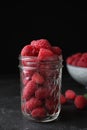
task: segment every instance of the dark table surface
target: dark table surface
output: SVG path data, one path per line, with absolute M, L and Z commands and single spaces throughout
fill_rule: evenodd
M 77 110 L 74 105 L 73 103 L 69 104 L 63 105 L 58 119 L 54 121 L 47 123 L 40 123 L 31 121 L 24 118 L 21 112 L 20 105 L 20 81 L 18 76 L 14 76 L 4 75 L 5 76 L 0 76 L 0 130 L 87 130 L 87 106 L 85 109 L 81 110 Z M 62 79 L 62 93 L 63 93 L 68 89 L 73 89 L 78 94 L 83 94 L 87 92 L 87 91 L 84 86 L 81 85 L 76 82 L 66 73 L 67 74 L 63 74 Z

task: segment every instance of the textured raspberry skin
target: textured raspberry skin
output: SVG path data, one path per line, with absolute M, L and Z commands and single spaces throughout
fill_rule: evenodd
M 38 55 L 38 51 L 35 47 L 30 45 L 26 45 L 26 47 L 25 45 L 21 51 L 21 56 L 37 56 Z
M 74 54 L 73 57 L 72 65 L 77 66 L 78 66 L 78 63 L 82 55 L 81 53 L 76 53 L 78 54 Z
M 82 95 L 77 95 L 74 101 L 74 103 L 77 109 L 81 109 L 85 108 L 86 104 L 87 106 L 87 101 L 85 97 Z
M 48 99 L 47 98 L 45 102 L 45 106 L 47 110 L 47 111 L 49 114 L 53 114 L 55 111 L 56 113 L 56 111 L 58 107 L 58 99 L 54 99 L 56 98 L 54 97 L 55 98 L 51 97 Z
M 31 41 L 31 45 L 38 49 L 39 51 L 41 48 L 50 49 L 51 47 L 51 45 L 47 39 L 38 39 L 40 40 L 35 40 Z
M 83 53 L 80 59 L 77 64 L 78 66 L 83 67 L 87 67 L 87 53 Z
M 65 104 L 67 101 L 67 100 L 63 94 L 61 94 L 60 98 L 60 102 L 61 104 Z
M 31 78 L 34 72 L 33 70 L 23 70 L 23 72 L 21 74 L 22 83 L 25 85 L 27 84 L 30 79 L 31 81 Z
M 77 53 L 76 53 L 70 56 L 66 59 L 66 63 L 76 66 L 77 66 L 78 62 L 80 59 L 82 55 L 83 54 L 79 52 Z
M 45 105 L 47 109 L 47 110 L 52 111 L 50 110 L 54 109 L 55 104 L 54 99 L 55 98 L 50 98 L 52 99 L 46 99 L 46 101 Z
M 32 117 L 40 119 L 44 118 L 46 116 L 46 112 L 45 108 L 41 107 L 39 107 L 35 109 L 31 112 Z
M 49 90 L 50 89 L 41 87 L 39 88 L 35 91 L 35 97 L 37 97 L 39 99 L 44 99 L 48 97 L 49 97 L 50 93 L 49 94 Z
M 76 53 L 72 55 L 74 58 L 81 57 L 82 53 L 78 52 L 79 53 Z
M 37 90 L 37 85 L 31 80 L 32 81 L 28 81 L 28 82 L 24 88 L 23 91 L 22 98 L 27 100 L 32 96 L 34 95 L 36 90 Z
M 74 58 L 71 56 L 66 59 L 66 63 L 71 65 Z
M 70 56 L 66 59 L 66 63 L 74 66 L 85 67 L 87 68 L 87 52 L 82 53 L 78 52 L 80 53 L 76 53 L 71 56 Z
M 33 81 L 38 84 L 43 84 L 45 80 L 44 80 L 43 76 L 36 72 L 35 72 L 32 77 L 32 81 Z
M 29 113 L 34 109 L 41 106 L 42 104 L 41 100 L 38 99 L 34 97 L 31 98 L 31 99 L 27 101 L 25 105 L 26 107 L 26 111 Z
M 63 54 L 62 53 L 62 51 L 60 47 L 54 46 L 52 48 L 53 53 L 59 55 Z
M 72 90 L 69 89 L 65 91 L 65 95 L 66 99 L 69 99 L 74 100 L 76 96 L 76 93 Z
M 50 50 L 42 48 L 41 48 L 38 55 L 38 60 L 47 60 L 53 59 L 54 55 L 54 53 Z M 49 58 L 50 58 L 51 59 L 49 59 Z

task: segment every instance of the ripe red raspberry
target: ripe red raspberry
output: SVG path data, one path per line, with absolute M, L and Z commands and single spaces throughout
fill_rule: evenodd
M 60 102 L 61 104 L 65 104 L 67 101 L 67 100 L 63 94 L 61 94 L 60 98 Z
M 52 49 L 53 53 L 59 55 L 63 52 L 62 51 L 61 48 L 57 47 L 58 46 L 53 46 Z
M 25 45 L 21 51 L 21 56 L 37 56 L 38 55 L 38 51 L 35 47 L 30 45 L 26 45 L 26 47 Z
M 67 64 L 72 64 L 72 62 L 74 58 L 71 56 L 67 58 L 66 61 Z
M 39 99 L 44 99 L 48 97 L 49 97 L 50 93 L 49 94 L 49 89 L 44 87 L 45 88 L 41 87 L 39 88 L 35 91 L 35 97 L 37 97 Z
M 28 100 L 31 96 L 35 94 L 35 92 L 37 89 L 37 85 L 31 80 L 32 81 L 28 81 L 28 82 L 24 88 L 23 91 L 22 98 Z
M 42 48 L 50 49 L 51 47 L 51 45 L 47 39 L 38 39 L 40 40 L 35 40 L 31 41 L 31 45 L 38 49 L 39 50 Z
M 54 99 L 56 98 L 54 97 L 55 98 L 51 97 L 48 99 L 47 98 L 45 102 L 45 106 L 47 110 L 47 111 L 49 114 L 53 114 L 55 111 L 56 113 L 56 111 L 58 107 L 58 99 Z
M 41 119 L 45 117 L 46 116 L 46 112 L 45 108 L 41 107 L 39 107 L 35 109 L 31 112 L 32 117 L 39 119 Z
M 27 84 L 30 79 L 31 81 L 31 78 L 34 72 L 33 70 L 23 70 L 23 72 L 21 74 L 22 83 L 25 85 Z
M 87 53 L 83 53 L 80 59 L 77 64 L 78 66 L 83 67 L 87 67 Z
M 22 82 L 24 86 L 28 83 L 29 79 L 26 78 L 22 80 Z
M 82 53 L 79 52 L 74 54 L 71 56 L 75 58 L 81 57 Z
M 54 55 L 54 53 L 50 50 L 42 48 L 41 48 L 38 55 L 38 60 L 49 60 L 53 59 Z
M 38 84 L 43 84 L 44 83 L 44 79 L 42 75 L 41 75 L 37 72 L 35 72 L 32 77 L 32 81 L 33 81 Z
M 49 98 L 51 99 L 46 99 L 45 105 L 47 109 L 47 110 L 51 111 L 53 108 L 54 110 L 55 104 L 54 98 Z
M 78 63 L 81 57 L 81 53 L 78 53 L 73 56 L 74 60 L 72 61 L 72 65 L 77 66 L 78 66 Z
M 81 109 L 85 108 L 86 104 L 87 106 L 87 101 L 85 97 L 82 95 L 77 95 L 74 101 L 74 103 L 77 109 Z
M 72 90 L 69 89 L 65 91 L 65 95 L 66 99 L 74 99 L 76 97 L 76 93 Z
M 32 98 L 26 102 L 25 107 L 26 105 L 26 111 L 29 113 L 34 109 L 41 106 L 42 104 L 41 100 L 38 99 L 34 97 Z

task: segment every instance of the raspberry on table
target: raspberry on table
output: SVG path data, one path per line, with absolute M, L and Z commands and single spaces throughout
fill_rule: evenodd
M 86 104 L 87 106 L 87 101 L 85 97 L 82 95 L 77 95 L 74 101 L 74 105 L 75 105 L 77 109 L 81 109 L 85 108 Z
M 32 96 L 34 95 L 36 90 L 37 90 L 37 85 L 31 80 L 32 81 L 28 81 L 28 82 L 24 88 L 23 90 L 22 97 L 22 98 L 27 100 Z
M 32 81 L 33 81 L 38 84 L 43 84 L 45 80 L 44 79 L 42 75 L 37 72 L 35 72 L 32 77 Z
M 42 87 L 38 88 L 35 92 L 35 97 L 37 97 L 39 99 L 44 99 L 48 97 L 49 97 L 50 93 L 49 94 L 49 89 L 45 87 Z
M 64 104 L 68 101 L 67 100 L 63 94 L 61 94 L 60 97 L 60 103 L 62 104 Z
M 31 45 L 38 49 L 39 51 L 41 48 L 50 49 L 51 49 L 51 45 L 49 41 L 46 39 L 38 39 L 40 40 L 35 40 L 31 41 Z
M 21 51 L 21 56 L 37 56 L 38 55 L 38 51 L 34 46 L 30 45 L 26 45 L 26 47 L 25 45 Z
M 75 91 L 74 91 L 70 89 L 69 89 L 65 91 L 65 95 L 66 99 L 69 99 L 74 100 L 76 96 L 76 95 Z
M 53 52 L 52 51 L 47 49 L 41 48 L 38 55 L 38 60 L 47 60 L 53 59 L 53 56 L 55 56 Z M 49 59 L 49 58 L 50 58 L 51 59 Z
M 40 107 L 33 109 L 31 113 L 32 117 L 36 118 L 41 119 L 45 117 L 46 117 L 46 111 L 44 107 Z
M 27 101 L 25 105 L 27 113 L 28 112 L 29 113 L 34 109 L 41 106 L 42 105 L 42 101 L 34 97 L 31 98 L 31 99 Z

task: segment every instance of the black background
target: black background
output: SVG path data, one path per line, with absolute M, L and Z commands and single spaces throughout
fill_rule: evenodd
M 41 5 L 37 6 L 35 2 L 32 4 L 30 4 L 26 2 L 13 3 L 9 2 L 5 3 L 4 2 L 1 4 L 0 11 L 0 75 L 9 74 L 16 74 L 16 76 L 19 72 L 18 68 L 19 60 L 18 62 L 18 57 L 23 46 L 30 43 L 33 39 L 37 39 L 44 38 L 48 39 L 51 43 L 53 45 L 61 47 L 63 51 L 64 65 L 64 71 L 66 70 L 65 63 L 66 58 L 70 55 L 77 52 L 86 52 L 87 50 L 86 45 L 87 47 L 87 14 L 86 3 L 67 3 L 65 2 L 57 3 L 57 5 L 51 2 L 47 4 L 47 3 L 42 2 Z
M 56 129 L 58 128 L 64 130 L 70 129 L 77 130 L 86 129 L 87 127 L 87 109 L 85 109 L 81 111 L 76 109 L 74 104 L 66 104 L 62 110 L 61 112 L 63 112 L 62 117 L 60 113 L 60 119 L 53 123 L 41 124 L 30 122 L 31 123 L 25 121 L 21 116 L 20 106 L 20 101 L 19 97 L 15 97 L 20 95 L 19 79 L 18 74 L 19 76 L 19 70 L 18 65 L 19 63 L 18 58 L 21 50 L 25 45 L 30 43 L 32 40 L 37 39 L 44 38 L 48 39 L 51 43 L 53 45 L 61 47 L 61 48 L 63 52 L 64 65 L 63 69 L 63 73 L 67 73 L 67 74 L 63 76 L 62 88 L 63 92 L 68 89 L 73 89 L 78 94 L 84 94 L 86 91 L 85 87 L 80 84 L 79 84 L 73 80 L 67 72 L 66 67 L 66 63 L 65 61 L 68 56 L 77 52 L 87 52 L 87 8 L 86 6 L 87 4 L 81 1 L 81 3 L 75 1 L 75 3 L 70 1 L 69 3 L 61 1 L 56 3 L 55 1 L 48 1 L 48 3 L 44 1 L 34 1 L 32 0 L 32 3 L 24 1 L 22 2 L 7 1 L 0 2 L 0 124 L 0 130 L 8 129 L 10 130 L 14 129 L 14 130 L 35 129 Z

